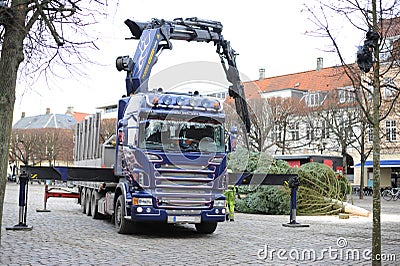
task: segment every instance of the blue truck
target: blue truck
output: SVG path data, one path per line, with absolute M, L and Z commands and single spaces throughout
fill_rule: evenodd
M 243 123 L 245 131 L 249 131 L 250 125 L 243 87 L 235 61 L 236 53 L 222 35 L 222 23 L 195 18 L 168 20 L 154 19 L 145 23 L 125 20 L 134 38 L 140 40 L 133 58 L 125 56 L 117 57 L 116 66 L 118 71 L 126 71 L 126 96 L 120 99 L 117 106 L 116 129 L 115 135 L 98 147 L 99 116 L 92 117 L 77 126 L 75 141 L 75 167 L 68 167 L 63 175 L 78 182 L 82 212 L 95 218 L 106 216 L 113 218 L 118 234 L 134 233 L 139 232 L 143 223 L 154 222 L 194 224 L 199 233 L 210 234 L 216 230 L 218 222 L 225 221 L 225 197 L 222 195 L 228 184 L 227 163 L 227 155 L 233 148 L 237 131 L 233 129 L 228 132 L 224 127 L 225 117 L 222 102 L 215 98 L 202 96 L 197 91 L 190 93 L 165 92 L 161 89 L 149 89 L 147 80 L 158 56 L 163 49 L 172 49 L 171 39 L 201 42 L 210 42 L 215 45 L 228 81 L 232 84 L 229 88 L 229 95 L 234 98 L 237 112 Z

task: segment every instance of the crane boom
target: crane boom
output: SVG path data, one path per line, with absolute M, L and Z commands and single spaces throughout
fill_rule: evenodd
M 220 22 L 216 21 L 200 19 L 196 17 L 183 19 L 179 18 L 170 21 L 159 19 L 153 19 L 149 22 L 136 22 L 128 19 L 124 22 L 129 28 L 132 34 L 132 39 L 139 39 L 139 43 L 133 58 L 126 56 L 117 57 L 116 66 L 119 71 L 127 70 L 126 85 L 127 94 L 130 95 L 139 92 L 148 92 L 148 81 L 152 68 L 157 61 L 157 57 L 161 53 L 163 49 L 172 49 L 171 39 L 180 40 L 202 42 L 213 42 L 217 47 L 216 51 L 220 57 L 222 65 L 226 75 L 227 80 L 232 84 L 229 88 L 229 95 L 234 98 L 237 113 L 244 124 L 247 132 L 250 132 L 250 120 L 243 86 L 236 63 L 236 53 L 230 45 L 230 42 L 224 39 L 222 33 L 223 26 Z

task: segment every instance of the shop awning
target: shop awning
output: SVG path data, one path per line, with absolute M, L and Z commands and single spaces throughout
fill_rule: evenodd
M 400 160 L 381 160 L 380 163 L 380 167 L 385 168 L 395 167 L 399 167 L 400 169 Z M 373 167 L 373 162 L 370 160 L 365 162 L 365 167 Z M 360 167 L 361 165 L 361 163 L 357 163 L 354 167 Z

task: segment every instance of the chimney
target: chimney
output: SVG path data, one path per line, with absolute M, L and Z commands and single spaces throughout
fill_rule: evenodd
M 74 107 L 72 106 L 68 106 L 67 108 L 67 112 L 65 113 L 69 114 L 73 114 L 74 112 Z
M 265 79 L 265 69 L 264 68 L 260 68 L 259 71 L 259 79 L 260 81 L 264 79 Z
M 50 114 L 50 108 L 46 108 L 46 114 Z
M 21 115 L 21 119 L 24 118 L 25 118 L 26 113 L 24 112 L 22 112 Z
M 317 60 L 317 69 L 315 70 L 320 71 L 323 67 L 323 58 L 322 57 L 318 57 Z

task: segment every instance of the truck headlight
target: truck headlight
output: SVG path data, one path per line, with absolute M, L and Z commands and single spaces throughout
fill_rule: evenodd
M 144 205 L 148 205 L 152 206 L 153 205 L 152 202 L 152 198 L 132 198 L 132 204 L 135 205 L 139 205 L 143 206 Z
M 162 162 L 162 158 L 159 156 L 155 154 L 147 153 L 145 153 L 145 154 L 147 158 L 150 162 Z
M 225 200 L 215 200 L 214 203 L 214 208 L 221 208 L 225 207 Z

